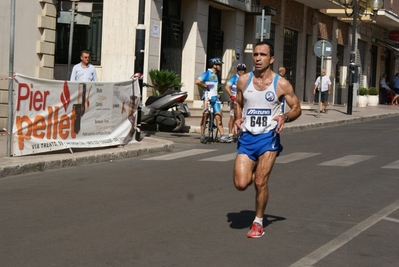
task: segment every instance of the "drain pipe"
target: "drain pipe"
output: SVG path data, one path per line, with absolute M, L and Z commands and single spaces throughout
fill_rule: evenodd
M 13 128 L 13 88 L 14 58 L 14 54 L 15 32 L 15 10 L 16 0 L 11 0 L 10 25 L 10 37 L 9 60 L 9 76 L 8 99 L 8 123 L 7 125 L 8 129 L 6 130 L 7 134 L 7 147 L 6 156 L 11 157 L 12 136 Z
M 135 55 L 135 61 L 134 65 L 135 73 L 139 73 L 143 74 L 144 64 L 144 59 L 145 37 L 145 27 L 144 23 L 145 13 L 145 0 L 139 0 L 139 5 L 138 24 L 136 28 L 136 32 Z M 142 104 L 143 84 L 143 75 L 141 75 L 138 81 L 140 90 L 140 100 L 139 105 L 137 109 L 137 122 L 136 133 L 135 137 L 136 141 L 140 141 L 141 139 L 140 135 L 141 131 Z

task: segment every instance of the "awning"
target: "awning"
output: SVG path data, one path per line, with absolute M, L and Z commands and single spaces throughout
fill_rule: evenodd
M 395 51 L 399 53 L 399 48 L 392 45 L 384 41 L 378 40 L 377 39 L 377 43 L 390 49 Z

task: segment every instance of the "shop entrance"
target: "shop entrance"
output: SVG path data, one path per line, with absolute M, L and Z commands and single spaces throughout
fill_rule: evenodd
M 208 29 L 207 52 L 207 61 L 212 58 L 217 57 L 222 58 L 223 54 L 223 39 L 224 33 L 221 28 L 221 17 L 222 13 L 221 10 L 214 8 L 210 6 L 209 8 Z
M 181 20 L 181 0 L 171 0 L 167 1 L 164 1 L 163 9 L 162 30 L 162 36 L 160 68 L 173 71 L 180 75 L 181 75 L 182 58 L 183 42 L 183 23 Z

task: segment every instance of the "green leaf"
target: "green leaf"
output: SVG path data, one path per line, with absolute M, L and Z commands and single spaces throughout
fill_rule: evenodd
M 155 93 L 163 94 L 164 93 L 168 90 L 173 90 L 177 88 L 175 87 L 179 87 L 184 86 L 182 85 L 180 76 L 173 71 L 167 70 L 155 70 L 153 69 L 149 71 L 149 73 L 152 84 L 154 87 Z
M 369 91 L 368 93 L 369 90 L 366 88 L 363 87 L 359 88 L 359 95 L 368 95 Z
M 377 88 L 373 87 L 370 87 L 368 91 L 369 95 L 378 95 L 378 91 Z

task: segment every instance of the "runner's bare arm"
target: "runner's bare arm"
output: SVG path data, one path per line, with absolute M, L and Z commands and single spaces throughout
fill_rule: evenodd
M 275 132 L 279 133 L 281 132 L 286 122 L 294 121 L 296 119 L 301 115 L 301 109 L 299 101 L 294 92 L 293 88 L 291 84 L 288 80 L 283 79 L 279 79 L 278 82 L 277 89 L 277 93 L 279 97 L 279 98 L 284 97 L 286 104 L 290 107 L 290 111 L 280 116 L 275 117 L 274 120 L 278 121 L 278 125 Z

